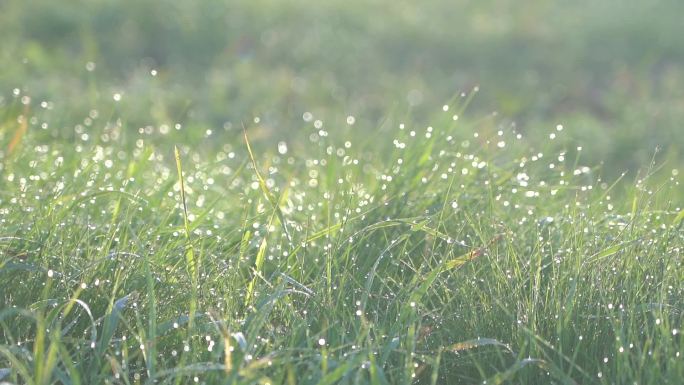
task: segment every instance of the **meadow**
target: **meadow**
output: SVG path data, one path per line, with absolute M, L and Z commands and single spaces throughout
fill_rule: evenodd
M 305 1 L 9 1 L 0 4 L 0 384 L 680 384 L 684 375 L 684 269 L 682 258 L 684 247 L 684 82 L 682 2 L 579 1 L 571 3 L 499 1 L 332 1 L 316 4 Z

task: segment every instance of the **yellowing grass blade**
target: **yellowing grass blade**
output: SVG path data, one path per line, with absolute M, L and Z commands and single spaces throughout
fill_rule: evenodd
M 28 127 L 28 105 L 24 107 L 23 117 L 20 121 L 18 129 L 15 132 L 8 146 L 7 151 L 10 156 L 14 153 L 18 146 L 22 141 L 27 131 Z
M 475 348 L 483 346 L 497 346 L 502 347 L 509 351 L 510 351 L 510 347 L 507 345 L 497 340 L 489 338 L 480 338 L 461 342 L 457 343 L 445 348 L 445 350 L 454 352 L 458 352 Z

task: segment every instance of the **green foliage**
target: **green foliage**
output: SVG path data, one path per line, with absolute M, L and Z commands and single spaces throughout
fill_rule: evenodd
M 604 162 L 612 176 L 637 169 L 651 159 L 655 147 L 661 146 L 663 157 L 683 161 L 681 129 L 684 74 L 680 66 L 684 53 L 679 37 L 684 34 L 680 17 L 684 3 L 674 0 L 639 2 L 608 1 L 534 2 L 523 5 L 511 0 L 480 1 L 374 2 L 336 0 L 314 5 L 307 1 L 100 1 L 20 0 L 0 3 L 0 32 L 4 38 L 0 51 L 0 96 L 10 105 L 12 88 L 20 88 L 37 100 L 53 101 L 57 108 L 71 111 L 52 124 L 52 134 L 69 137 L 73 128 L 88 111 L 111 101 L 113 92 L 124 94 L 118 108 L 106 110 L 135 127 L 180 123 L 216 129 L 226 126 L 240 129 L 241 122 L 260 116 L 266 137 L 285 136 L 299 127 L 293 122 L 306 110 L 328 118 L 349 112 L 375 125 L 392 109 L 409 112 L 418 122 L 427 120 L 434 106 L 443 104 L 450 96 L 479 84 L 483 92 L 470 110 L 485 115 L 494 108 L 538 144 L 545 138 L 534 139 L 559 122 L 575 127 L 573 138 L 583 143 L 592 163 Z M 85 70 L 88 62 L 95 63 L 92 71 Z
M 30 1 L 0 2 L 0 232 L 0 382 L 35 384 L 179 384 L 188 382 L 246 384 L 631 383 L 678 383 L 683 376 L 684 213 L 681 181 L 681 87 L 680 2 L 632 3 L 582 1 L 575 3 L 492 1 L 423 2 L 301 1 Z

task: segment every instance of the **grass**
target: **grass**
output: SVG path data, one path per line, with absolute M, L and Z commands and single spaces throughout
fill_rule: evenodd
M 362 135 L 370 128 L 334 121 L 317 128 L 307 121 L 288 145 L 270 149 L 250 146 L 247 139 L 229 152 L 207 152 L 189 145 L 170 146 L 183 132 L 141 132 L 120 145 L 94 135 L 90 141 L 40 143 L 29 129 L 14 152 L 4 154 L 2 214 L 2 360 L 4 380 L 30 384 L 67 383 L 372 383 L 676 383 L 684 372 L 682 357 L 682 232 L 681 185 L 670 169 L 649 168 L 632 181 L 603 181 L 600 169 L 583 166 L 582 152 L 567 147 L 571 128 L 554 129 L 555 139 L 534 151 L 517 131 L 486 132 L 482 121 L 450 118 L 468 98 L 456 98 L 447 110 L 436 113 L 430 125 L 401 124 L 392 117 L 380 132 Z M 124 130 L 115 126 L 109 135 Z
M 35 0 L 0 3 L 0 191 L 0 382 L 23 384 L 509 384 L 678 384 L 684 376 L 684 266 L 684 197 L 682 193 L 681 76 L 679 2 L 538 4 L 521 7 L 506 0 L 422 4 L 344 1 L 279 3 L 270 1 L 190 2 L 112 1 L 67 3 Z

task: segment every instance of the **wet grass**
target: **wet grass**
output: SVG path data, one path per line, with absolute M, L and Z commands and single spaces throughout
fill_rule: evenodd
M 669 0 L 628 4 L 619 1 L 526 4 L 507 0 L 442 2 L 272 1 L 11 1 L 0 4 L 0 383 L 51 384 L 679 384 L 684 376 L 684 281 L 683 106 L 681 1 Z
M 491 131 L 490 118 L 468 117 L 467 95 L 458 96 L 423 124 L 389 116 L 382 127 L 363 126 L 353 117 L 330 121 L 306 113 L 298 131 L 276 146 L 248 138 L 259 131 L 259 123 L 245 124 L 245 129 L 216 133 L 149 127 L 132 134 L 129 128 L 91 112 L 82 134 L 71 141 L 46 141 L 39 127 L 46 111 L 5 119 L 3 128 L 23 136 L 2 152 L 0 267 L 2 300 L 0 360 L 3 379 L 14 383 L 269 383 L 273 384 L 392 383 L 677 383 L 684 374 L 682 343 L 684 215 L 678 170 L 657 163 L 617 180 L 603 180 L 601 168 L 583 162 L 583 148 L 572 139 L 573 127 L 551 127 L 543 147 L 534 147 L 513 125 Z M 227 140 L 222 149 L 205 151 L 202 141 Z

